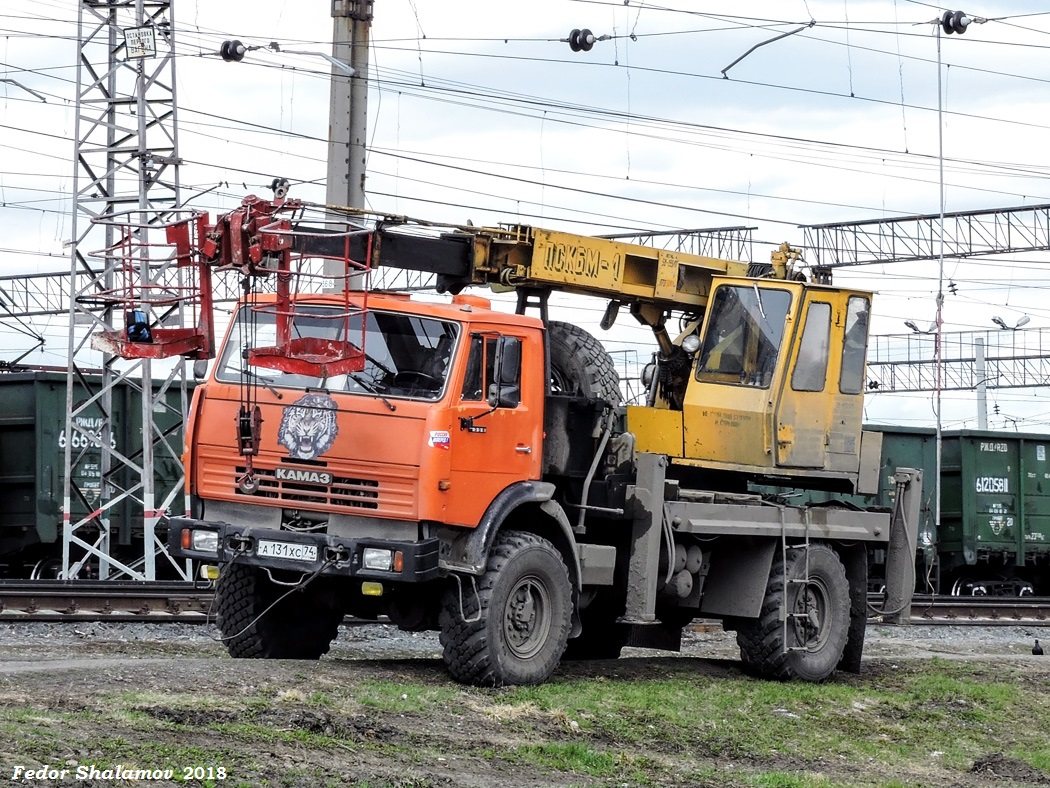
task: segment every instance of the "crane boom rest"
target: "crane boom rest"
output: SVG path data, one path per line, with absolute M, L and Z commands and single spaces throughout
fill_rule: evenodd
M 870 293 L 807 282 L 791 270 L 798 253 L 784 245 L 764 267 L 530 227 L 435 227 L 398 218 L 309 229 L 283 193 L 272 203 L 251 198 L 237 211 L 201 228 L 200 258 L 213 268 L 239 271 L 246 291 L 210 372 L 195 390 L 184 458 L 193 512 L 169 519 L 170 554 L 221 567 L 216 596 L 219 624 L 233 656 L 317 658 L 327 651 L 343 615 L 386 616 L 404 629 L 439 629 L 447 668 L 458 681 L 490 685 L 543 682 L 564 658 L 616 657 L 626 644 L 678 649 L 684 624 L 702 615 L 735 630 L 745 665 L 765 677 L 824 680 L 837 668 L 860 670 L 870 571 L 877 572 L 898 617 L 905 617 L 912 588 L 921 473 L 865 466 L 879 451 L 860 430 Z M 615 368 L 603 346 L 575 324 L 547 319 L 547 297 L 552 291 L 607 299 L 603 328 L 611 328 L 621 307 L 653 331 L 658 349 L 648 370 L 646 403 L 623 406 Z M 335 293 L 304 287 L 306 259 L 320 256 L 346 284 L 380 266 L 434 273 L 449 303 L 432 303 L 402 294 L 337 287 Z M 830 506 L 792 506 L 750 490 L 753 481 L 847 492 L 862 491 L 888 469 L 898 488 L 893 514 Z M 516 314 L 495 311 L 488 299 L 461 291 L 477 284 L 518 291 Z M 255 285 L 269 278 L 276 292 L 263 295 Z

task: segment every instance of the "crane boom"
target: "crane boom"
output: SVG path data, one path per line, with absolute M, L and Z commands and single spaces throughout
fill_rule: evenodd
M 631 301 L 672 305 L 682 308 L 706 306 L 712 277 L 718 275 L 745 276 L 748 270 L 747 264 L 546 229 L 518 226 L 501 235 L 478 234 L 475 238 L 475 271 L 489 282 L 495 277 L 500 284 L 556 289 L 565 292 Z
M 456 227 L 455 232 L 436 236 L 415 236 L 404 231 L 407 224 L 383 224 L 379 229 L 374 265 L 433 272 L 442 277 L 438 287 L 455 291 L 472 284 L 541 289 L 613 299 L 625 303 L 650 304 L 693 311 L 706 307 L 713 276 L 748 276 L 751 266 L 745 263 L 523 225 L 500 228 Z M 775 252 L 770 266 L 762 267 L 762 275 L 780 279 L 790 278 L 789 262 L 799 254 L 785 245 Z

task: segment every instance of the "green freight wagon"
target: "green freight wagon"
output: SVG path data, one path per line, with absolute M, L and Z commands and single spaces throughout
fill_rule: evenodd
M 835 498 L 861 508 L 891 509 L 894 504 L 894 470 L 904 466 L 923 470 L 923 495 L 917 559 L 917 591 L 961 595 L 1050 595 L 1050 435 L 992 431 L 958 430 L 942 432 L 940 530 L 936 526 L 936 433 L 934 429 L 871 425 L 864 428 L 882 433 L 879 492 L 875 495 L 845 497 L 810 491 L 795 491 L 782 488 L 754 488 L 759 492 L 787 497 L 790 502 L 822 502 Z M 870 575 L 877 584 L 880 569 L 876 562 Z
M 950 581 L 948 592 L 965 595 L 1050 595 L 1050 456 L 1050 435 L 981 431 L 955 431 L 944 434 L 942 445 L 942 499 L 941 526 L 937 541 L 942 583 Z
M 32 371 L 0 374 L 0 575 L 8 577 L 54 577 L 62 566 L 62 504 L 65 484 L 64 454 L 66 442 L 66 373 L 58 371 Z M 109 419 L 112 446 L 132 460 L 141 455 L 143 437 L 140 393 L 127 382 L 114 388 L 110 414 L 95 405 L 78 417 L 87 431 L 101 435 L 104 420 Z M 84 439 L 77 435 L 72 448 L 78 459 L 73 468 L 73 482 L 79 492 L 70 503 L 74 521 L 94 511 L 102 493 L 102 454 L 96 445 L 79 445 Z M 136 547 L 141 555 L 142 508 L 131 496 L 111 511 L 111 551 L 126 550 L 130 556 Z M 154 416 L 170 444 L 179 452 L 183 444 L 181 392 L 176 388 L 165 394 L 166 407 Z M 182 464 L 163 452 L 156 452 L 154 472 L 157 499 L 182 484 Z M 109 478 L 116 489 L 125 489 L 129 482 L 123 469 L 116 469 Z M 75 401 L 88 397 L 87 389 L 77 382 L 74 389 Z M 91 391 L 98 381 L 89 377 L 86 381 Z

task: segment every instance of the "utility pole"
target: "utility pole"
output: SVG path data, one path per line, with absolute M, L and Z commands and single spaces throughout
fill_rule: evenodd
M 357 208 L 365 208 L 365 169 L 367 126 L 367 102 L 370 28 L 373 15 L 373 0 L 332 0 L 333 35 L 332 56 L 334 60 L 351 66 L 353 73 L 348 73 L 333 62 L 331 71 L 329 136 L 326 199 L 327 205 Z M 325 275 L 334 279 L 346 276 L 339 262 L 325 260 Z M 362 284 L 356 276 L 343 282 L 352 289 L 360 289 Z
M 934 514 L 935 535 L 940 539 L 942 507 L 942 467 L 943 463 L 942 418 L 942 390 L 943 352 L 942 347 L 943 331 L 945 232 L 945 185 L 944 172 L 941 32 L 964 34 L 972 20 L 961 11 L 945 11 L 941 18 L 932 21 L 935 26 L 937 54 L 937 96 L 939 205 L 938 286 L 936 300 L 936 319 L 935 355 L 936 387 L 935 396 L 936 426 Z
M 985 348 L 984 338 L 974 338 L 975 362 L 975 376 L 978 380 L 976 385 L 977 399 L 977 410 L 978 430 L 987 430 L 987 379 Z
M 367 78 L 369 62 L 369 36 L 372 17 L 373 0 L 332 0 L 333 34 L 332 58 L 350 65 L 353 70 L 351 75 L 333 63 L 331 76 L 329 145 L 326 202 L 331 205 L 361 208 L 365 207 L 365 166 L 367 123 Z

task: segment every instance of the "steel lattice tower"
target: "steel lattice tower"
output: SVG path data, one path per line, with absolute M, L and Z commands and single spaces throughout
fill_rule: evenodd
M 173 0 L 81 0 L 79 9 L 73 217 L 69 312 L 70 332 L 64 448 L 62 577 L 94 576 L 142 580 L 156 579 L 158 556 L 184 578 L 190 570 L 171 561 L 157 535 L 157 524 L 167 509 L 186 510 L 179 442 L 173 439 L 187 412 L 186 364 L 180 357 L 160 364 L 147 358 L 127 361 L 91 350 L 91 333 L 125 330 L 125 309 L 111 296 L 119 286 L 118 264 L 127 267 L 132 254 L 141 294 L 178 287 L 182 273 L 152 249 L 164 246 L 164 225 L 172 221 L 180 206 L 176 108 Z M 148 318 L 166 326 L 183 326 L 186 317 L 178 299 L 167 299 L 163 309 L 146 304 Z M 177 477 L 158 482 L 158 463 Z M 114 423 L 121 412 L 124 423 Z

